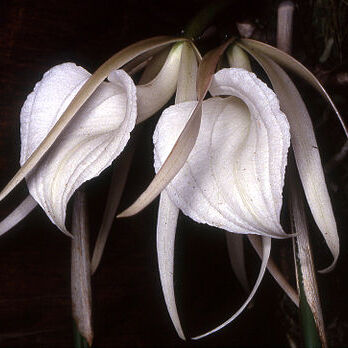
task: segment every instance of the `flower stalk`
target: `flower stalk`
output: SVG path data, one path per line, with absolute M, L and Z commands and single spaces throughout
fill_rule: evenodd
M 78 334 L 81 335 L 80 342 L 87 342 L 88 346 L 92 346 L 93 339 L 92 316 L 91 272 L 91 266 L 89 248 L 89 242 L 86 200 L 85 193 L 80 190 L 75 195 L 72 220 L 72 232 L 74 237 L 71 241 L 71 284 L 72 306 L 72 313 L 74 322 L 76 325 L 76 341 L 78 341 Z
M 73 334 L 74 344 L 74 348 L 89 348 L 92 346 L 89 346 L 86 340 L 80 333 L 77 327 L 75 320 L 73 320 Z

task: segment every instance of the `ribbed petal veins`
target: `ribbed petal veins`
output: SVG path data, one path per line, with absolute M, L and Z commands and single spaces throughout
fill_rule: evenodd
M 63 132 L 55 145 L 45 156 L 26 179 L 30 193 L 41 206 L 49 217 L 62 231 L 66 232 L 65 223 L 66 206 L 71 196 L 82 183 L 98 175 L 111 164 L 124 148 L 134 127 L 136 118 L 136 88 L 130 77 L 124 71 L 118 70 L 111 73 L 108 78 L 110 82 L 103 82 L 83 106 L 68 126 Z M 41 81 L 37 83 L 34 90 L 28 97 L 22 108 L 21 115 L 21 157 L 20 161 L 21 166 L 38 146 L 57 121 L 78 91 L 90 75 L 86 70 L 71 63 L 66 63 L 54 67 L 46 73 Z
M 197 141 L 186 163 L 167 188 L 171 200 L 187 215 L 197 222 L 206 223 L 236 233 L 251 233 L 282 238 L 286 236 L 279 222 L 282 203 L 282 193 L 288 148 L 290 144 L 289 126 L 285 115 L 280 111 L 278 100 L 273 92 L 253 74 L 241 69 L 224 69 L 215 74 L 210 90 L 211 95 L 231 96 L 226 98 L 214 97 L 204 101 L 201 127 Z M 193 101 L 172 106 L 164 111 L 159 121 L 154 134 L 154 144 L 155 168 L 157 172 L 168 155 L 195 105 Z

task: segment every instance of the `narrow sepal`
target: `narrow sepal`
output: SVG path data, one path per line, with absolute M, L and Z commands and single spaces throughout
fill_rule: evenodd
M 267 268 L 270 273 L 278 284 L 284 291 L 292 301 L 298 308 L 299 305 L 299 297 L 297 293 L 293 287 L 289 284 L 284 275 L 279 269 L 277 265 L 270 256 L 267 266 Z M 262 259 L 262 240 L 260 236 L 254 235 L 248 235 L 248 239 L 259 256 Z
M 304 66 L 298 61 L 294 58 L 281 50 L 269 45 L 255 40 L 249 39 L 241 39 L 240 41 L 243 46 L 248 49 L 250 53 L 259 53 L 264 54 L 276 62 L 283 67 L 295 73 L 299 76 L 305 80 L 319 92 L 327 101 L 335 112 L 338 119 L 344 131 L 346 136 L 348 137 L 348 129 L 344 121 L 335 105 L 323 86 L 321 84 L 317 78 Z
M 21 221 L 37 206 L 37 203 L 29 194 L 22 203 L 4 219 L 0 222 L 0 236 L 2 235 L 11 229 Z
M 91 272 L 94 274 L 100 263 L 111 227 L 114 221 L 119 204 L 124 188 L 133 157 L 135 146 L 134 142 L 128 145 L 123 154 L 119 158 L 113 169 L 112 177 L 109 188 L 105 209 L 103 215 L 102 222 L 100 227 L 95 245 L 91 262 Z
M 174 276 L 174 255 L 175 237 L 179 210 L 171 200 L 164 189 L 160 196 L 157 225 L 157 249 L 158 263 L 162 289 L 168 312 L 175 328 L 180 338 L 185 339 L 179 318 L 175 298 L 173 274 Z

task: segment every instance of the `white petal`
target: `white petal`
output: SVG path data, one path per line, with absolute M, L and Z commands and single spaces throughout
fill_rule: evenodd
M 164 106 L 174 94 L 177 84 L 181 55 L 183 44 L 181 43 L 175 45 L 171 50 L 162 68 L 155 78 L 146 84 L 137 86 L 138 114 L 137 122 L 139 123 L 143 121 L 154 114 Z
M 232 45 L 227 51 L 226 53 L 228 61 L 230 67 L 237 68 L 241 68 L 243 69 L 251 72 L 252 70 L 249 57 L 245 51 L 238 46 L 236 45 Z
M 190 44 L 185 42 L 183 46 L 178 77 L 176 93 L 175 98 L 175 104 L 186 101 L 197 101 L 197 91 L 196 91 L 198 67 L 197 57 Z
M 273 92 L 253 74 L 241 69 L 225 69 L 215 75 L 211 88 L 211 93 L 237 96 L 228 98 L 211 98 L 203 102 L 202 123 L 197 141 L 185 165 L 168 186 L 167 191 L 173 202 L 187 215 L 197 222 L 206 223 L 236 233 L 253 233 L 281 238 L 286 236 L 279 222 L 282 203 L 282 192 L 287 155 L 290 139 L 288 123 L 284 114 L 280 111 L 277 99 Z M 184 126 L 194 105 L 191 101 L 170 107 L 165 110 L 159 121 L 154 134 L 155 170 L 159 170 Z
M 161 193 L 158 211 L 157 230 L 157 250 L 159 270 L 162 288 L 163 293 L 168 312 L 179 337 L 185 340 L 185 338 L 177 310 L 174 288 L 174 255 L 175 237 L 179 210 L 169 197 L 167 192 L 164 189 Z M 191 47 L 188 43 L 183 43 L 183 47 L 182 51 L 175 103 L 190 100 L 197 101 L 196 90 L 196 78 L 198 66 L 195 54 Z
M 171 43 L 185 40 L 181 38 L 174 38 L 166 36 L 158 36 L 137 42 L 125 48 L 118 52 L 101 65 L 83 86 L 62 115 L 60 119 L 51 130 L 49 134 L 45 138 L 40 145 L 3 189 L 0 193 L 0 201 L 6 197 L 30 172 L 44 156 L 56 141 L 63 131 L 74 117 L 77 112 L 82 106 L 92 95 L 100 85 L 109 75 L 113 71 L 125 65 L 134 59 L 137 66 L 147 54 L 151 54 L 162 47 Z
M 66 205 L 74 192 L 82 183 L 98 175 L 111 164 L 123 149 L 135 124 L 136 114 L 136 91 L 133 82 L 125 72 L 120 70 L 110 73 L 109 82 L 102 83 L 80 110 L 75 117 L 61 135 L 57 145 L 50 150 L 26 179 L 30 193 L 41 206 L 49 217 L 63 232 L 67 232 L 65 226 Z M 90 75 L 86 70 L 71 63 L 66 63 L 50 69 L 28 97 L 21 111 L 21 165 L 31 155 L 54 125 L 77 92 Z

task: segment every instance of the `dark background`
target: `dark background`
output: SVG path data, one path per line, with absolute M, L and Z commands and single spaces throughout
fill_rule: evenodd
M 19 168 L 19 118 L 20 108 L 35 84 L 50 67 L 63 62 L 72 61 L 92 72 L 109 57 L 122 48 L 141 39 L 164 34 L 176 35 L 207 1 L 112 1 L 0 0 L 0 187 L 4 186 Z M 267 273 L 251 307 L 228 327 L 204 340 L 183 342 L 178 338 L 167 314 L 158 277 L 155 243 L 155 226 L 157 201 L 135 217 L 115 221 L 100 267 L 92 280 L 94 310 L 95 347 L 214 347 L 289 346 L 290 339 L 300 344 L 299 325 L 296 309 Z M 41 209 L 36 208 L 34 212 L 11 231 L 0 238 L 0 347 L 71 347 L 73 343 L 70 292 L 70 240 L 51 224 Z M 223 232 L 192 223 L 186 217 L 180 217 L 176 247 L 175 282 L 179 311 L 187 338 L 198 335 L 226 320 L 246 297 L 230 269 Z M 328 181 L 338 222 L 342 252 L 337 268 L 330 275 L 318 275 L 329 342 L 333 346 L 348 346 L 347 294 L 348 290 L 346 270 L 348 260 L 346 230 L 347 162 L 339 162 L 329 173 Z M 348 71 L 346 53 L 336 45 L 335 50 L 326 62 L 319 64 L 319 57 L 325 46 L 325 34 L 315 20 L 329 15 L 325 8 L 316 18 L 310 0 L 307 5 L 296 6 L 294 55 L 317 73 L 333 96 L 343 114 L 347 112 L 347 82 L 339 82 L 337 77 Z M 219 43 L 225 36 L 235 32 L 235 21 L 246 19 L 257 25 L 259 36 L 273 44 L 277 1 L 253 2 L 244 1 L 224 13 L 210 30 L 211 37 L 197 43 L 204 50 Z M 153 175 L 151 134 L 156 120 L 149 120 L 144 126 L 128 181 L 121 209 L 129 205 L 150 181 Z M 344 137 L 330 110 L 316 93 L 308 89 L 304 93 L 310 100 L 324 163 L 328 163 L 344 144 Z M 91 238 L 93 243 L 101 218 L 110 170 L 106 170 L 101 176 L 85 185 L 89 199 Z M 275 241 L 273 252 L 286 275 L 293 281 L 293 266 L 290 241 Z M 28 194 L 23 183 L 0 204 L 0 220 L 5 216 Z M 315 258 L 320 269 L 331 261 L 319 235 L 315 230 L 313 234 Z M 259 264 L 254 252 L 248 246 L 246 253 L 250 278 L 254 281 L 258 271 Z

